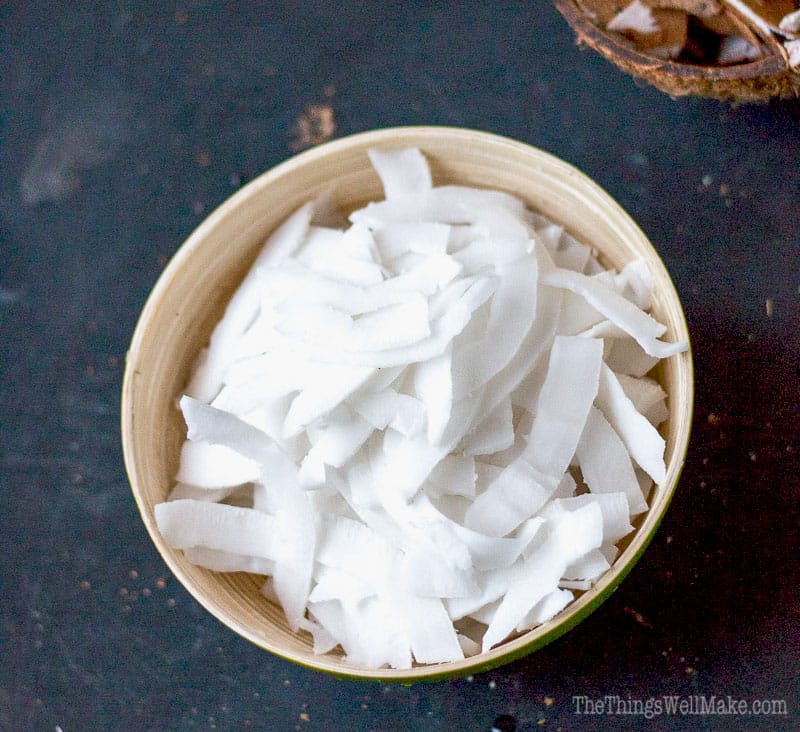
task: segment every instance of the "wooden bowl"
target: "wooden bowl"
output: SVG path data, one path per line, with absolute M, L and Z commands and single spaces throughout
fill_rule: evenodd
M 522 143 L 481 132 L 452 128 L 410 127 L 367 132 L 328 143 L 302 153 L 258 177 L 215 210 L 185 242 L 163 272 L 147 302 L 134 333 L 127 359 L 122 396 L 122 441 L 131 487 L 147 530 L 171 571 L 206 609 L 240 635 L 267 650 L 302 665 L 337 675 L 407 683 L 462 676 L 497 666 L 538 649 L 578 623 L 608 597 L 644 551 L 663 515 L 678 481 L 688 443 L 693 405 L 692 357 L 687 352 L 663 361 L 658 374 L 669 396 L 670 417 L 665 424 L 667 479 L 651 496 L 651 508 L 641 519 L 610 571 L 551 621 L 480 655 L 460 661 L 403 670 L 358 668 L 347 664 L 337 654 L 313 655 L 310 635 L 290 632 L 281 609 L 261 596 L 259 579 L 245 574 L 219 574 L 194 566 L 166 543 L 155 526 L 154 505 L 164 500 L 172 486 L 186 429 L 175 402 L 186 385 L 193 362 L 270 231 L 299 206 L 335 182 L 337 201 L 344 211 L 382 197 L 382 188 L 366 156 L 369 148 L 419 147 L 429 159 L 436 183 L 455 183 L 500 189 L 519 195 L 531 206 L 567 228 L 575 237 L 598 248 L 608 263 L 620 268 L 633 257 L 647 260 L 656 281 L 653 315 L 667 325 L 666 340 L 689 339 L 680 302 L 666 269 L 646 237 L 621 207 L 585 175 L 557 158 Z
M 775 98 L 790 98 L 800 96 L 800 69 L 791 67 L 786 53 L 775 39 L 766 39 L 767 55 L 749 62 L 720 66 L 685 63 L 657 58 L 637 49 L 622 36 L 605 28 L 580 0 L 555 0 L 555 5 L 576 34 L 576 41 L 593 49 L 627 73 L 650 84 L 674 97 L 691 95 L 708 97 L 731 102 L 765 102 Z

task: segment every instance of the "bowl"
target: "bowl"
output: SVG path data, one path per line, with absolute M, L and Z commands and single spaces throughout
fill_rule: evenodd
M 441 127 L 406 127 L 367 132 L 333 141 L 299 154 L 253 180 L 215 210 L 182 245 L 163 272 L 148 299 L 135 330 L 127 357 L 122 394 L 122 444 L 131 487 L 147 531 L 171 571 L 202 606 L 235 632 L 260 647 L 298 664 L 340 676 L 407 683 L 458 677 L 495 667 L 538 649 L 576 625 L 605 600 L 639 559 L 664 515 L 677 484 L 689 438 L 693 400 L 692 360 L 689 351 L 661 362 L 657 375 L 667 392 L 670 416 L 661 429 L 666 441 L 666 480 L 651 493 L 651 509 L 639 519 L 610 570 L 591 588 L 550 621 L 488 651 L 458 662 L 416 666 L 407 670 L 358 668 L 334 654 L 314 655 L 310 635 L 290 632 L 282 610 L 263 597 L 258 578 L 245 574 L 219 574 L 192 565 L 160 536 L 154 517 L 154 505 L 164 500 L 172 486 L 186 429 L 175 402 L 188 381 L 190 369 L 229 300 L 271 230 L 299 206 L 335 182 L 335 198 L 344 211 L 383 197 L 381 185 L 368 160 L 367 150 L 418 147 L 428 158 L 436 184 L 454 183 L 505 190 L 522 198 L 528 205 L 561 224 L 578 239 L 599 249 L 606 263 L 620 268 L 631 259 L 642 258 L 649 264 L 655 279 L 653 314 L 667 326 L 665 340 L 689 339 L 682 307 L 664 264 L 639 227 L 607 193 L 573 166 L 528 145 L 484 132 Z

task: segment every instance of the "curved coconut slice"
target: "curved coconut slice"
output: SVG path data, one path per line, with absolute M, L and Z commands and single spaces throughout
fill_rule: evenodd
M 431 190 L 432 186 L 432 180 L 427 160 L 417 148 L 409 148 L 400 150 L 384 151 L 372 149 L 367 152 L 373 167 L 380 178 L 383 186 L 386 199 L 418 195 Z
M 599 340 L 576 337 L 557 336 L 553 341 L 547 374 L 539 396 L 528 445 L 523 455 L 534 468 L 543 474 L 560 480 L 571 461 L 584 427 L 588 413 L 597 393 L 602 362 L 603 343 Z
M 604 364 L 600 376 L 600 383 L 596 403 L 627 448 L 631 456 L 639 466 L 643 468 L 657 484 L 661 484 L 665 479 L 666 470 L 664 461 L 665 441 L 645 416 L 639 413 L 625 392 L 615 374 Z
M 593 407 L 589 413 L 584 430 L 576 450 L 576 457 L 584 479 L 592 493 L 613 493 L 621 491 L 627 496 L 631 515 L 635 515 L 646 511 L 648 506 L 640 489 L 628 451 L 620 438 L 600 411 Z
M 308 229 L 313 211 L 313 203 L 308 203 L 300 208 L 281 225 L 269 238 L 244 280 L 231 299 L 222 318 L 213 331 L 208 348 L 201 357 L 186 388 L 186 394 L 208 403 L 217 393 L 222 383 L 222 373 L 230 360 L 232 343 L 243 334 L 253 321 L 258 311 L 260 299 L 258 273 L 260 268 L 290 256 L 300 245 Z
M 176 476 L 177 481 L 191 484 L 200 488 L 219 488 L 237 486 L 258 479 L 260 472 L 258 463 L 241 455 L 228 447 L 211 444 L 207 442 L 187 440 L 182 445 L 179 470 Z
M 185 549 L 198 546 L 239 555 L 246 555 L 275 560 L 280 552 L 277 542 L 277 526 L 275 517 L 252 509 L 229 506 L 224 504 L 182 499 L 155 505 L 155 517 L 159 530 L 174 548 Z
M 543 274 L 543 283 L 551 286 L 564 288 L 582 296 L 596 309 L 633 337 L 649 355 L 661 358 L 667 357 L 687 350 L 688 346 L 687 342 L 665 343 L 657 339 L 666 331 L 665 327 L 624 297 L 607 288 L 591 277 L 567 270 L 558 268 Z
M 602 515 L 597 503 L 592 503 L 572 511 L 566 511 L 553 526 L 552 531 L 538 551 L 525 560 L 520 576 L 510 585 L 484 635 L 482 648 L 485 652 L 503 640 L 520 624 L 535 605 L 547 595 L 557 589 L 559 581 L 567 567 L 591 550 L 599 547 L 602 542 Z

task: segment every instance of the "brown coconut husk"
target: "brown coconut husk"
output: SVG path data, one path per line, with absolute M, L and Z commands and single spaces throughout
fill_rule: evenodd
M 757 59 L 725 66 L 702 62 L 690 63 L 657 57 L 635 34 L 627 38 L 623 34 L 608 30 L 606 26 L 614 15 L 629 4 L 630 0 L 555 0 L 555 6 L 573 29 L 579 44 L 589 46 L 624 71 L 651 84 L 674 97 L 694 95 L 734 102 L 765 102 L 771 99 L 800 97 L 800 68 L 792 68 L 786 51 L 779 38 L 760 23 L 753 23 L 752 19 L 737 12 L 729 12 L 728 22 L 737 25 L 743 38 L 758 39 L 763 56 Z M 760 0 L 749 0 L 748 5 L 760 10 Z M 656 6 L 662 4 L 644 0 L 645 4 Z M 770 16 L 765 22 L 778 25 Z M 699 22 L 705 24 L 707 19 L 700 17 Z M 709 3 L 707 7 L 712 8 L 715 3 Z

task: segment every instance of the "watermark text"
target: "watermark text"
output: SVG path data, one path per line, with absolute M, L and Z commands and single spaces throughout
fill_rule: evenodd
M 639 716 L 649 720 L 661 716 L 788 716 L 788 706 L 785 699 L 745 699 L 724 695 L 720 696 L 700 694 L 683 696 L 668 694 L 644 698 L 639 698 L 611 694 L 594 698 L 585 695 L 573 695 L 574 714 L 594 716 Z

